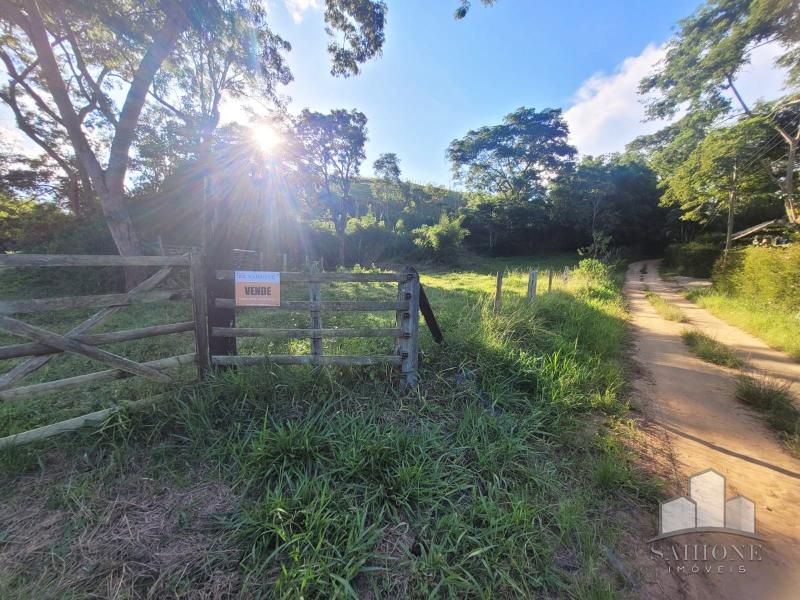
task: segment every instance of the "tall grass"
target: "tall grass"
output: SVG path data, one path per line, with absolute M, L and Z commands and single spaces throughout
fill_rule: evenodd
M 662 318 L 672 321 L 684 323 L 689 321 L 688 316 L 678 307 L 672 303 L 666 300 L 654 292 L 648 290 L 645 295 L 649 302 Z
M 744 361 L 737 356 L 732 350 L 717 340 L 697 330 L 686 329 L 681 332 L 681 336 L 690 351 L 706 362 L 734 369 L 740 368 L 744 366 Z
M 436 346 L 425 333 L 419 387 L 406 395 L 398 394 L 390 369 L 324 369 L 266 366 L 223 372 L 145 415 L 124 413 L 100 431 L 95 443 L 116 448 L 122 457 L 145 448 L 169 448 L 169 465 L 183 460 L 228 483 L 237 495 L 233 508 L 218 516 L 220 532 L 236 551 L 242 579 L 236 593 L 244 597 L 536 597 L 609 597 L 621 584 L 611 577 L 599 548 L 615 545 L 619 528 L 607 508 L 620 493 L 635 499 L 647 493 L 619 444 L 586 424 L 589 414 L 622 415 L 626 408 L 621 396 L 625 316 L 617 275 L 595 262 L 587 262 L 565 282 L 558 280 L 551 294 L 541 293 L 531 305 L 525 301 L 526 271 L 507 273 L 502 311 L 493 312 L 493 271 L 431 274 L 422 279 L 446 336 L 445 346 Z M 65 575 L 79 593 L 98 593 L 81 580 Z M 192 588 L 191 573 L 164 592 Z M 353 342 L 350 351 L 372 351 L 371 341 Z M 121 457 L 114 477 L 124 476 L 126 461 Z M 226 568 L 211 562 L 206 571 Z

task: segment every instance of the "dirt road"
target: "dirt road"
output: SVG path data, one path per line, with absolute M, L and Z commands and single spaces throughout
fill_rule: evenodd
M 756 504 L 756 531 L 761 541 L 724 533 L 685 534 L 652 545 L 643 538 L 635 552 L 644 584 L 636 596 L 651 598 L 699 598 L 785 600 L 800 598 L 800 461 L 789 454 L 776 433 L 765 424 L 762 417 L 734 400 L 735 371 L 703 362 L 689 353 L 679 334 L 686 327 L 696 328 L 732 347 L 756 367 L 793 381 L 800 381 L 800 367 L 784 355 L 768 348 L 763 342 L 727 324 L 682 298 L 659 277 L 656 260 L 631 264 L 627 273 L 625 291 L 630 304 L 635 337 L 634 358 L 639 368 L 634 383 L 633 405 L 642 415 L 639 445 L 646 463 L 673 483 L 676 495 L 688 494 L 687 477 L 713 467 L 727 479 L 726 498 L 743 495 Z M 680 306 L 692 319 L 687 325 L 664 320 L 654 311 L 644 294 L 646 287 Z M 705 544 L 708 549 L 718 545 L 718 558 L 675 560 L 674 551 Z M 737 557 L 733 544 L 740 550 L 754 542 L 757 559 Z M 726 557 L 722 559 L 722 546 L 726 547 Z M 655 555 L 654 548 L 668 558 Z

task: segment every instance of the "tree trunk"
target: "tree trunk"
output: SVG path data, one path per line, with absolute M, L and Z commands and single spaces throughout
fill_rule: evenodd
M 790 141 L 787 159 L 786 174 L 784 184 L 784 201 L 787 218 L 790 223 L 797 223 L 797 216 L 794 203 L 794 173 L 797 154 L 798 140 L 795 138 Z
M 731 182 L 731 187 L 729 193 L 729 201 L 727 225 L 726 236 L 726 240 L 723 258 L 723 266 L 727 263 L 729 252 L 731 247 L 734 221 L 735 208 L 737 193 L 736 185 L 737 175 L 737 164 L 734 163 Z

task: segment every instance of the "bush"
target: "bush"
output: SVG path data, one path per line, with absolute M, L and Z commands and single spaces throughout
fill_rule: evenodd
M 720 256 L 723 249 L 722 240 L 719 235 L 708 234 L 691 242 L 682 244 L 671 244 L 664 251 L 664 266 L 680 274 L 695 277 L 707 278 L 711 276 L 715 262 Z
M 713 278 L 715 289 L 725 294 L 795 313 L 800 302 L 800 244 L 792 244 L 785 248 L 751 246 L 731 252 L 727 261 L 718 260 L 714 267 Z
M 436 258 L 452 257 L 454 253 L 460 249 L 464 239 L 469 235 L 469 231 L 462 227 L 463 217 L 451 218 L 443 212 L 438 223 L 433 225 L 424 225 L 414 230 L 414 244 L 420 248 L 431 251 Z

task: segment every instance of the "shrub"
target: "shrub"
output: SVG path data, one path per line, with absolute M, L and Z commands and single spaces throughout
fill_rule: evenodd
M 438 223 L 431 225 L 424 225 L 414 230 L 414 244 L 423 249 L 431 251 L 438 259 L 446 256 L 450 256 L 461 247 L 463 241 L 470 232 L 462 226 L 463 217 L 451 218 L 443 212 Z
M 800 245 L 792 244 L 784 248 L 753 246 L 735 250 L 729 254 L 727 261 L 718 260 L 714 267 L 713 278 L 715 289 L 723 293 L 763 305 L 767 305 L 791 312 L 796 312 L 800 299 Z
M 709 234 L 701 237 L 691 242 L 682 244 L 671 244 L 664 251 L 664 266 L 680 274 L 689 276 L 706 278 L 710 277 L 715 263 L 722 253 L 722 241 L 718 235 Z

